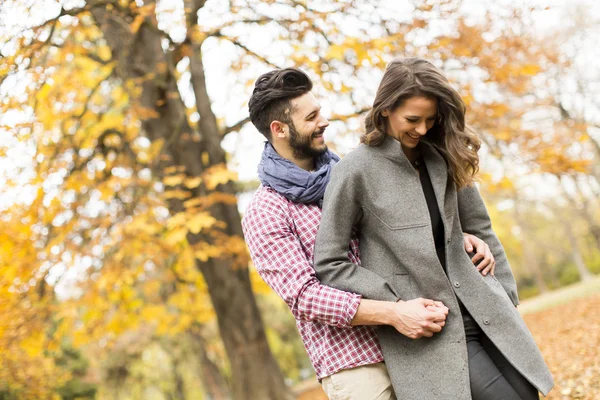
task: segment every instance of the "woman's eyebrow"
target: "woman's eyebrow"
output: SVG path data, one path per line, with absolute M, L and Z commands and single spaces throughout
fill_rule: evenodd
M 421 116 L 411 115 L 406 115 L 405 118 L 418 119 L 422 118 Z M 427 119 L 431 118 L 435 118 L 437 116 L 437 112 L 436 114 L 430 115 Z

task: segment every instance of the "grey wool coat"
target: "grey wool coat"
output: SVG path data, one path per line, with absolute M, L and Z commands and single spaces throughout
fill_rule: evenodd
M 431 179 L 445 229 L 447 276 L 437 258 L 429 213 L 418 175 L 402 151 L 400 143 L 389 136 L 379 146 L 371 147 L 362 144 L 335 166 L 324 199 L 323 212 L 315 249 L 315 270 L 322 283 L 343 290 L 360 294 L 369 299 L 389 301 L 408 300 L 420 297 L 442 301 L 450 310 L 445 327 L 431 338 L 410 339 L 389 326 L 380 326 L 377 330 L 384 357 L 397 397 L 404 400 L 471 399 L 465 333 L 457 299 L 459 298 L 485 333 L 514 367 L 545 395 L 553 386 L 553 379 L 529 331 L 517 310 L 518 299 L 515 281 L 502 246 L 492 229 L 489 215 L 475 186 L 458 191 L 449 176 L 447 166 L 440 153 L 430 144 L 422 140 L 420 146 Z M 464 248 L 462 232 L 474 234 L 488 244 L 496 260 L 495 276 L 479 274 Z M 354 227 L 358 232 L 362 267 L 350 262 L 347 255 L 350 238 Z

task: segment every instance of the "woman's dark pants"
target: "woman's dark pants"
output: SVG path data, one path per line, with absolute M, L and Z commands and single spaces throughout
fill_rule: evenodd
M 538 390 L 512 366 L 484 333 L 465 308 L 461 307 L 465 331 L 469 361 L 469 366 L 472 400 L 524 400 L 539 399 Z

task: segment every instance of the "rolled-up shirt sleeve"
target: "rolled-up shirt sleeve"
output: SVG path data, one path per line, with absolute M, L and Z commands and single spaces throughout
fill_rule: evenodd
M 318 322 L 340 328 L 349 328 L 360 303 L 361 299 L 360 295 L 342 291 L 321 284 L 317 278 L 311 260 L 307 259 L 298 237 L 292 231 L 290 224 L 283 213 L 279 215 L 271 210 L 252 209 L 248 211 L 243 220 L 243 227 L 245 239 L 255 268 L 264 281 L 285 301 L 296 319 L 314 322 Z

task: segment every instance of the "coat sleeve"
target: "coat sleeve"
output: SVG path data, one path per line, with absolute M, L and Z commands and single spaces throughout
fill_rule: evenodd
M 315 245 L 315 270 L 320 281 L 324 284 L 342 290 L 359 294 L 368 299 L 387 301 L 398 301 L 399 297 L 395 289 L 381 276 L 352 262 L 347 254 L 353 229 L 362 214 L 359 196 L 361 192 L 360 178 L 357 173 L 347 169 L 343 161 L 333 169 L 331 179 L 325 193 L 322 217 Z
M 473 185 L 457 191 L 458 201 L 459 217 L 463 232 L 471 234 L 476 236 L 487 243 L 496 261 L 496 265 L 495 276 L 502 285 L 511 300 L 516 307 L 519 303 L 516 283 L 510 266 L 503 247 L 493 229 L 488 212 L 476 186 Z

